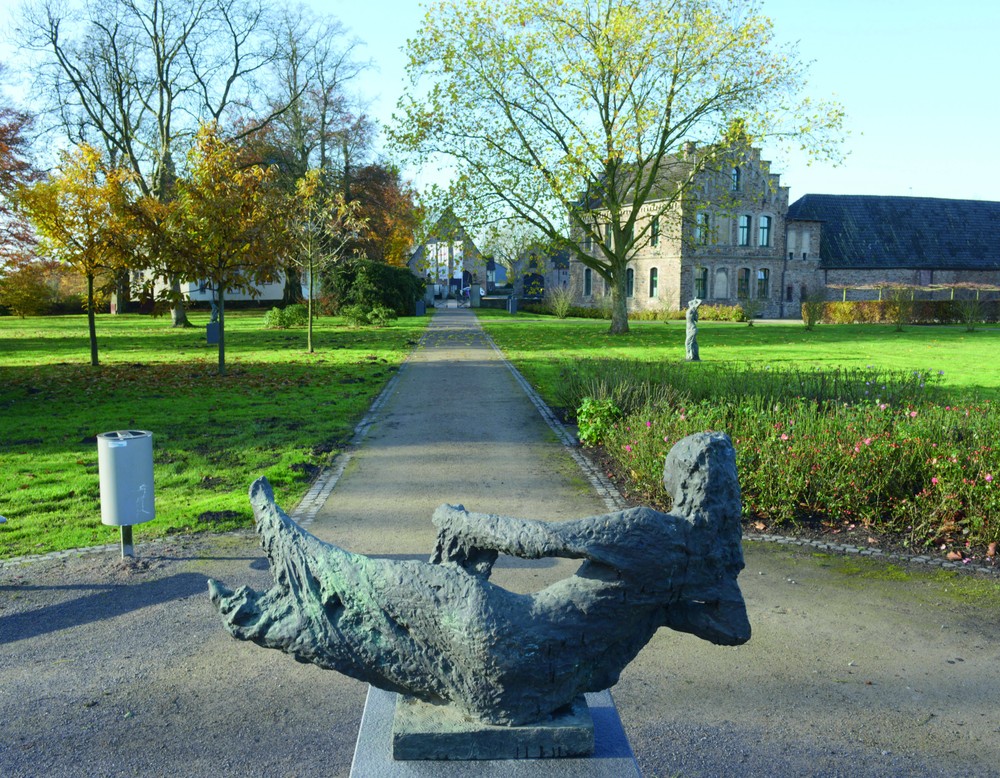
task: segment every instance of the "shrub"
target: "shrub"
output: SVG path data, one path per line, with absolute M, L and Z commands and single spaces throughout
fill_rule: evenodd
M 603 444 L 619 469 L 648 502 L 666 505 L 668 500 L 661 483 L 664 458 L 671 445 L 690 433 L 717 429 L 728 433 L 736 446 L 744 516 L 776 525 L 810 522 L 839 527 L 844 523 L 896 532 L 913 548 L 982 546 L 1000 539 L 1000 451 L 991 444 L 1000 431 L 1000 412 L 990 404 L 961 407 L 924 402 L 914 405 L 880 402 L 824 404 L 801 398 L 775 405 L 750 397 L 735 399 L 718 398 L 664 411 L 644 410 L 625 416 L 608 430 Z
M 887 319 L 894 324 L 897 331 L 902 331 L 905 325 L 912 322 L 914 310 L 913 290 L 902 287 L 888 289 L 886 293 L 887 298 L 885 308 Z
M 263 321 L 263 327 L 271 329 L 279 328 L 284 329 L 293 327 L 306 326 L 308 323 L 308 306 L 301 304 L 295 304 L 287 306 L 283 309 L 275 307 L 266 312 Z
M 896 532 L 913 548 L 982 546 L 1000 540 L 1000 450 L 993 443 L 1000 434 L 1000 409 L 990 403 L 961 407 L 939 404 L 928 391 L 934 379 L 924 372 L 869 369 L 802 370 L 761 368 L 751 365 L 701 365 L 694 371 L 684 365 L 602 359 L 579 362 L 561 375 L 559 401 L 576 410 L 582 443 L 603 446 L 635 493 L 648 503 L 670 507 L 662 482 L 663 460 L 673 443 L 693 432 L 718 429 L 729 434 L 736 445 L 745 516 L 774 525 L 820 522 L 834 528 L 845 523 Z
M 965 324 L 966 330 L 970 332 L 975 331 L 977 325 L 983 321 L 983 307 L 979 299 L 964 299 L 956 302 L 957 313 L 961 321 Z
M 583 360 L 562 371 L 555 399 L 558 406 L 575 410 L 587 396 L 596 401 L 609 400 L 627 415 L 644 408 L 674 408 L 690 403 L 746 396 L 770 406 L 803 398 L 821 404 L 868 403 L 874 399 L 891 404 L 913 404 L 927 399 L 928 384 L 933 385 L 933 377 L 918 371 L 890 371 L 873 368 L 835 368 L 829 370 L 761 367 L 749 364 L 723 363 L 702 363 L 693 371 L 686 362 L 668 363 L 609 358 Z
M 553 315 L 560 319 L 564 319 L 568 317 L 572 308 L 573 292 L 568 288 L 559 286 L 546 290 L 545 295 L 546 306 Z
M 324 310 L 339 314 L 341 306 L 360 305 L 372 308 L 379 306 L 391 308 L 398 316 L 412 315 L 414 308 L 414 302 L 423 296 L 424 282 L 416 277 L 408 268 L 401 268 L 361 259 L 353 259 L 342 262 L 324 280 Z
M 746 298 L 740 302 L 739 307 L 742 311 L 743 319 L 747 322 L 748 326 L 753 326 L 753 320 L 760 312 L 762 308 L 762 304 L 759 299 L 751 298 Z
M 589 446 L 595 446 L 601 444 L 607 437 L 610 432 L 615 421 L 621 417 L 621 411 L 609 400 L 596 400 L 587 396 L 582 402 L 576 413 L 578 424 L 578 436 L 582 444 Z
M 734 322 L 753 321 L 748 318 L 748 309 L 754 315 L 760 311 L 760 303 L 752 300 L 753 305 L 743 304 L 730 306 L 726 305 L 703 305 L 699 307 L 699 319 L 703 321 L 725 321 Z M 684 318 L 685 312 L 681 311 L 679 318 Z
M 822 321 L 825 304 L 821 293 L 814 293 L 808 295 L 803 299 L 801 307 L 802 320 L 804 325 L 807 330 L 812 330 L 816 324 Z
M 51 264 L 42 262 L 25 262 L 0 275 L 0 305 L 21 318 L 44 314 L 51 310 L 55 297 L 53 286 L 50 282 Z
M 397 318 L 396 312 L 387 306 L 377 305 L 372 307 L 356 304 L 341 307 L 340 313 L 347 321 L 350 326 L 357 327 L 366 326 L 385 327 Z

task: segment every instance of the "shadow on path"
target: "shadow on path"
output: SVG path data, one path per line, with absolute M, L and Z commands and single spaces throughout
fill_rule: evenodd
M 93 593 L 54 605 L 9 616 L 0 617 L 0 644 L 11 643 L 91 623 L 109 620 L 136 610 L 206 592 L 208 579 L 205 575 L 193 573 L 180 573 L 165 578 L 134 584 L 85 584 L 61 586 L 41 586 L 37 587 L 7 586 L 0 587 L 0 594 L 37 590 L 93 591 Z

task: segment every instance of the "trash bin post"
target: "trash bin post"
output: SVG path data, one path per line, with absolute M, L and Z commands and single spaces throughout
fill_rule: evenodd
M 97 437 L 102 520 L 102 524 L 121 527 L 121 558 L 134 556 L 132 526 L 155 518 L 152 443 L 152 433 L 147 431 L 121 430 L 113 432 L 101 433 Z

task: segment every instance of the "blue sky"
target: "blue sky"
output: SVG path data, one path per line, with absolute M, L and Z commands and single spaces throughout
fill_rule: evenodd
M 766 147 L 793 200 L 806 193 L 903 195 L 1000 201 L 1000 155 L 995 138 L 1000 127 L 1000 43 L 1000 4 L 977 0 L 952 0 L 947 3 L 909 0 L 764 0 L 763 9 L 774 21 L 779 40 L 798 42 L 801 58 L 812 63 L 809 93 L 816 97 L 835 97 L 847 108 L 848 156 L 842 167 L 816 163 L 808 165 L 802 157 L 778 158 Z M 418 28 L 424 11 L 414 0 L 311 0 L 314 7 L 339 17 L 366 45 L 366 54 L 376 61 L 380 70 L 367 76 L 360 88 L 373 98 L 372 114 L 386 121 L 402 88 L 405 60 L 399 49 Z M 433 177 L 417 174 L 417 181 Z
M 846 107 L 849 156 L 840 168 L 818 163 L 808 165 L 803 157 L 779 157 L 775 149 L 763 149 L 795 199 L 806 193 L 907 195 L 1000 201 L 1000 155 L 995 138 L 1000 127 L 1000 43 L 1000 4 L 981 0 L 951 0 L 947 3 L 912 0 L 763 0 L 763 9 L 774 21 L 779 40 L 798 42 L 801 59 L 812 62 L 809 93 L 817 98 L 834 96 Z M 404 42 L 418 30 L 425 11 L 417 0 L 307 0 L 318 11 L 338 17 L 365 45 L 362 51 L 378 66 L 358 83 L 359 90 L 370 99 L 370 111 L 378 120 L 387 121 L 404 86 Z M 407 171 L 419 184 L 441 179 L 432 171 Z M 0 59 L 16 62 L 16 55 L 0 44 Z

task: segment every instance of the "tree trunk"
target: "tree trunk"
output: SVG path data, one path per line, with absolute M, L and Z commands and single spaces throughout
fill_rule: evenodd
M 609 333 L 617 335 L 629 333 L 626 287 L 626 267 L 624 263 L 620 268 L 614 268 L 612 276 L 612 318 Z
M 128 312 L 128 306 L 131 298 L 130 291 L 130 271 L 127 269 L 120 269 L 115 272 L 115 300 L 116 304 L 112 313 L 116 314 L 123 314 Z
M 224 287 L 218 283 L 217 296 L 218 294 L 219 330 L 218 359 L 218 372 L 220 376 L 225 375 L 225 333 L 224 310 Z
M 88 323 L 90 347 L 91 365 L 95 367 L 99 365 L 97 341 L 96 336 L 96 325 L 94 291 L 94 277 L 93 273 L 86 274 L 87 286 L 87 301 Z
M 308 298 L 307 347 L 308 353 L 314 353 L 313 340 L 313 322 L 314 300 L 315 293 L 314 286 L 314 271 L 312 259 L 310 254 L 308 273 Z
M 173 327 L 190 327 L 194 326 L 189 322 L 184 305 L 185 305 L 181 295 L 180 284 L 180 279 L 175 277 L 170 279 L 172 300 L 171 318 Z
M 297 269 L 290 265 L 284 269 L 285 279 L 281 304 L 284 306 L 301 303 L 301 276 Z

